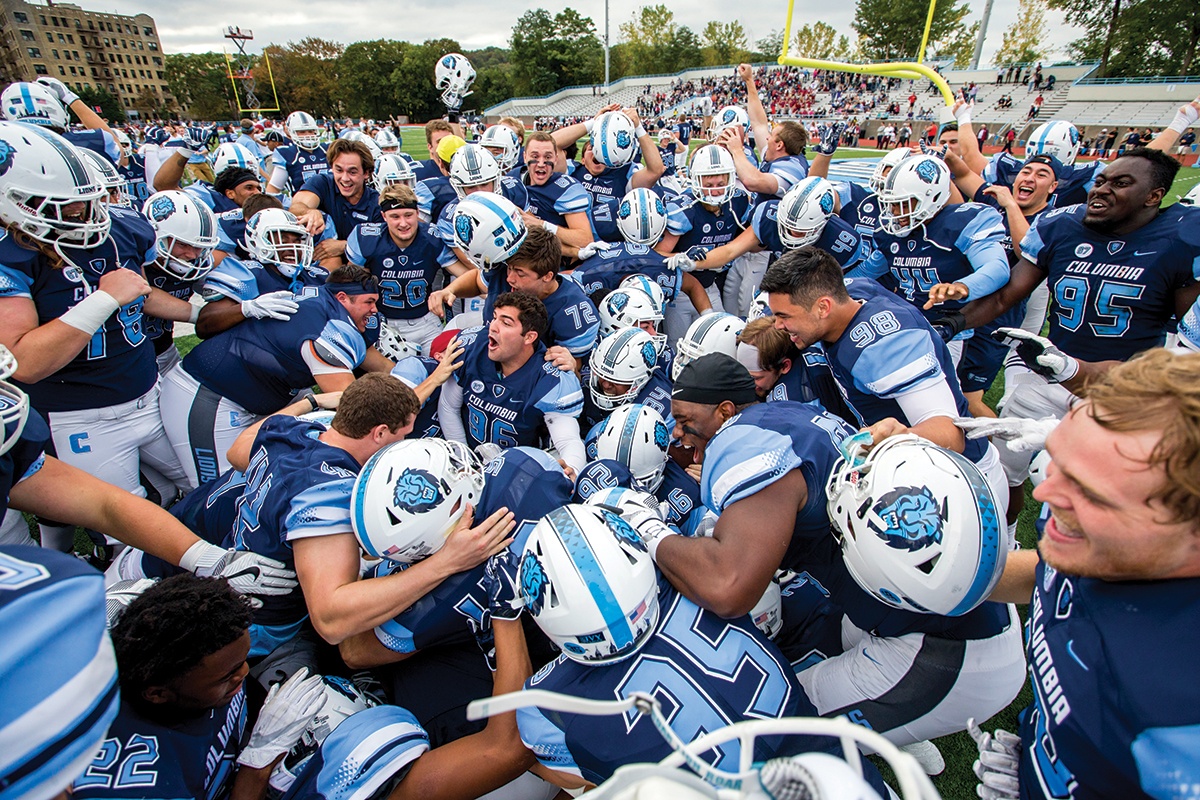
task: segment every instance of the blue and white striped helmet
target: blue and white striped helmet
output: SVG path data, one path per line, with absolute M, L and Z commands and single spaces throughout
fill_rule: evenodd
M 602 164 L 610 168 L 623 167 L 633 162 L 639 151 L 638 141 L 634 124 L 627 115 L 620 111 L 610 111 L 598 115 L 595 120 L 591 136 L 591 142 L 593 157 Z
M 623 238 L 629 243 L 651 246 L 657 244 L 664 234 L 667 224 L 667 208 L 662 198 L 647 188 L 636 188 L 625 195 L 619 203 L 616 216 L 617 226 Z

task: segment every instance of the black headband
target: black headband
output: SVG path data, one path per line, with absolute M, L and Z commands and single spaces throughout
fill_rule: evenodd
M 382 198 L 379 203 L 381 213 L 396 209 L 406 209 L 419 210 L 418 204 L 415 198 L 411 200 L 400 200 L 393 198 Z
M 735 359 L 723 353 L 712 353 L 700 357 L 684 366 L 674 383 L 671 396 L 673 400 L 710 405 L 716 405 L 726 400 L 737 406 L 758 401 L 754 381 L 748 370 Z
M 332 294 L 343 293 L 352 296 L 371 294 L 379 294 L 380 290 L 378 282 L 379 281 L 372 275 L 362 280 L 354 282 L 328 282 L 324 285 Z

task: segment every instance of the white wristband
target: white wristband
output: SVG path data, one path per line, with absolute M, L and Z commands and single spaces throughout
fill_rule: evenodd
M 595 124 L 595 119 L 589 119 L 583 123 L 587 134 L 592 135 Z
M 681 535 L 676 532 L 664 524 L 665 531 L 647 543 L 647 548 L 653 562 L 657 563 L 656 553 L 658 548 L 662 542 L 673 536 Z
M 543 229 L 547 231 L 553 235 L 557 236 L 559 226 L 553 223 L 549 222 L 543 222 L 542 225 Z
M 78 304 L 68 310 L 59 317 L 59 321 L 89 335 L 93 334 L 103 326 L 105 322 L 121 305 L 108 293 L 102 290 L 98 290 L 93 292 Z
M 647 131 L 643 124 L 639 124 L 635 129 L 635 133 L 636 137 L 640 139 L 642 137 L 648 135 Z
M 1194 108 L 1190 105 L 1183 107 L 1192 110 L 1192 114 L 1189 114 L 1182 110 L 1178 111 L 1171 123 L 1166 128 L 1180 134 L 1181 134 L 1188 128 L 1197 121 L 1197 114 Z
M 959 126 L 971 124 L 971 111 L 969 108 L 965 108 L 958 113 L 955 118 L 957 123 Z
M 63 101 L 66 106 L 69 107 L 76 101 L 81 99 L 78 95 L 72 92 L 68 91 L 63 97 Z
M 192 305 L 188 321 L 189 323 L 194 325 L 198 320 L 199 315 L 202 307 Z

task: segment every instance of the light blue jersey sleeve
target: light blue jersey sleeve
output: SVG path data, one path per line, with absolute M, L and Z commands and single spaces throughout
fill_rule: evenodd
M 793 448 L 791 439 L 783 434 L 751 425 L 734 424 L 712 439 L 705 452 L 705 466 L 713 465 L 702 473 L 701 498 L 706 507 L 718 514 L 731 504 L 755 494 L 778 480 L 802 463 Z
M 366 265 L 366 260 L 363 254 L 359 228 L 357 226 L 350 234 L 346 241 L 346 247 L 344 255 L 348 263 L 363 267 Z
M 890 269 L 890 264 L 882 251 L 876 248 L 866 260 L 862 262 L 847 273 L 846 278 L 866 278 L 877 279 L 888 273 Z
M 565 215 L 571 213 L 589 213 L 592 205 L 591 196 L 586 189 L 576 183 L 565 187 L 553 206 L 558 213 Z
M 578 378 L 574 372 L 562 372 L 551 364 L 547 364 L 543 367 L 554 371 L 557 380 L 550 384 L 549 390 L 536 402 L 536 408 L 544 414 L 554 413 L 577 418 L 583 410 L 583 394 L 581 385 Z
M 1039 263 L 1041 253 L 1045 246 L 1039 224 L 1044 217 L 1039 216 L 1032 224 L 1020 244 L 1020 250 L 1024 258 L 1044 269 L 1043 265 Z
M 287 540 L 350 533 L 352 529 L 350 514 L 350 498 L 356 476 L 338 468 L 334 469 L 345 474 L 324 483 L 309 487 L 292 498 L 284 523 Z
M 375 635 L 382 645 L 393 652 L 400 653 L 411 653 L 416 651 L 414 632 L 395 620 L 392 619 L 374 628 Z
M 930 337 L 934 335 L 930 330 L 905 329 L 876 339 L 863 349 L 853 369 L 853 381 L 863 392 L 887 399 L 945 380 L 945 376 Z
M 366 347 L 362 334 L 350 323 L 344 320 L 334 319 L 328 321 L 313 344 L 318 356 L 327 363 L 333 366 L 353 369 L 359 366 L 365 357 Z
M 208 275 L 200 288 L 201 295 L 208 302 L 225 298 L 239 302 L 259 297 L 259 291 L 254 273 L 244 262 L 233 256 L 228 256 Z
M 1197 299 L 1186 313 L 1179 323 L 1178 332 L 1180 343 L 1189 349 L 1195 351 L 1200 351 L 1200 299 Z
M 1187 790 L 1200 786 L 1200 724 L 1171 727 L 1150 728 L 1141 732 L 1133 742 L 1131 752 L 1138 771 L 1140 785 L 1147 795 L 1158 800 L 1173 800 L 1194 795 Z
M 32 279 L 22 271 L 13 269 L 0 265 L 0 298 L 9 297 L 32 297 Z
M 966 256 L 974 271 L 971 275 L 964 277 L 960 282 L 969 289 L 969 299 L 977 299 L 993 293 L 1008 283 L 1010 272 L 1007 255 L 1002 243 L 1005 236 L 1004 221 L 997 210 L 984 206 L 963 230 L 955 243 L 955 247 Z
M 780 198 L 797 183 L 805 178 L 808 173 L 808 165 L 799 159 L 792 157 L 787 157 L 767 163 L 766 172 L 777 179 L 778 186 L 776 194 Z
M 424 181 L 420 181 L 416 185 L 414 190 L 417 198 L 419 215 L 424 219 L 432 219 L 432 210 L 435 198 L 431 190 L 426 186 Z
M 581 772 L 567 746 L 564 732 L 551 723 L 539 708 L 531 707 L 517 710 L 517 723 L 522 742 L 535 756 L 541 764 L 551 769 L 582 777 Z

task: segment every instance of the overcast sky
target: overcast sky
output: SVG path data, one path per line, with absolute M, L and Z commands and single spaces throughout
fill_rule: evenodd
M 229 42 L 221 37 L 225 26 L 234 25 L 254 30 L 256 51 L 265 43 L 286 43 L 312 35 L 345 43 L 366 39 L 388 38 L 415 41 L 444 36 L 458 40 L 466 50 L 492 45 L 505 46 L 512 26 L 522 12 L 539 6 L 556 13 L 569 4 L 560 0 L 519 4 L 478 0 L 441 0 L 423 3 L 401 2 L 394 0 L 342 0 L 320 3 L 297 0 L 260 0 L 244 5 L 206 0 L 177 0 L 149 3 L 144 0 L 75 0 L 90 8 L 132 14 L 144 11 L 155 17 L 166 52 L 221 51 Z M 676 19 L 699 33 L 708 20 L 741 21 L 751 43 L 784 24 L 787 4 L 781 0 L 753 4 L 760 13 L 739 16 L 732 10 L 740 5 L 719 0 L 658 0 L 676 12 Z M 795 27 L 820 20 L 849 35 L 854 2 L 835 3 L 832 11 L 827 0 L 796 0 Z M 1017 17 L 1017 0 L 995 0 L 981 64 L 986 65 L 1000 44 L 1002 33 Z M 1051 59 L 1064 57 L 1067 43 L 1081 34 L 1066 26 L 1058 13 L 1047 12 Z M 611 43 L 619 42 L 619 26 L 648 0 L 610 0 Z M 594 20 L 602 36 L 604 5 L 600 0 L 573 2 L 569 5 Z M 969 0 L 975 21 L 982 12 L 985 0 Z

